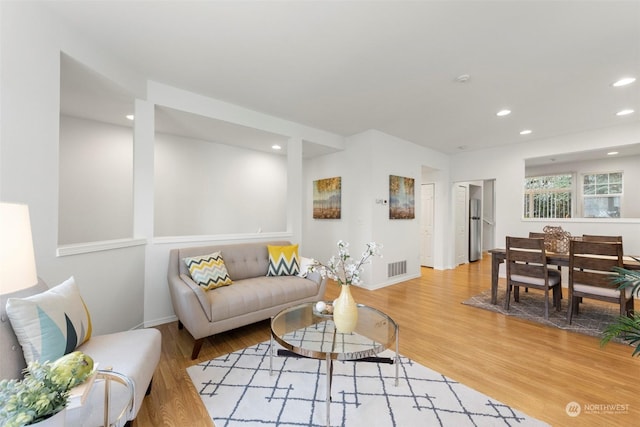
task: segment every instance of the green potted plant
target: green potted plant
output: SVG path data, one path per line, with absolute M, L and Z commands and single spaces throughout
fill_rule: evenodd
M 0 425 L 4 427 L 14 427 L 29 426 L 50 420 L 65 409 L 72 388 L 80 384 L 93 372 L 93 361 L 81 352 L 77 351 L 66 355 L 54 362 L 40 363 L 36 361 L 28 364 L 23 380 L 10 379 L 0 380 Z M 60 414 L 62 425 L 64 425 L 64 414 Z
M 621 316 L 617 318 L 616 322 L 610 325 L 605 329 L 601 343 L 603 346 L 614 338 L 618 337 L 635 347 L 632 356 L 640 356 L 640 314 L 634 313 L 630 316 Z M 621 291 L 631 287 L 633 296 L 640 297 L 640 270 L 630 270 L 616 267 L 614 270 L 619 274 L 614 278 L 613 283 L 618 284 Z

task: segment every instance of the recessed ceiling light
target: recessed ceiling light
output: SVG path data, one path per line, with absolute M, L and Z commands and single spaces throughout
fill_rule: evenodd
M 500 117 L 509 115 L 511 112 L 511 111 L 507 109 L 504 109 L 497 112 L 496 115 Z
M 628 78 L 623 78 L 613 83 L 612 86 L 617 87 L 625 86 L 630 84 L 632 83 L 637 79 L 633 77 L 626 77 Z
M 273 144 L 271 148 L 275 150 L 280 150 L 282 147 L 279 145 L 275 144 L 274 146 Z
M 520 135 L 527 135 L 532 133 L 532 130 L 528 129 L 526 129 L 521 131 L 520 130 Z
M 134 120 L 134 116 L 133 114 L 130 114 L 126 115 L 126 118 L 129 120 L 133 121 Z
M 634 110 L 632 109 L 625 109 L 616 113 L 617 116 L 623 116 L 628 115 L 634 113 Z
M 608 152 L 607 155 L 609 156 L 613 156 L 619 154 L 619 152 L 617 151 L 610 151 L 612 152 Z

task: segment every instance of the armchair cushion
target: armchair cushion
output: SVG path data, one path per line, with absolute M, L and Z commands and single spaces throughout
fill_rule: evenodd
M 7 300 L 6 311 L 14 331 L 23 350 L 24 356 L 27 363 L 36 360 L 40 362 L 53 361 L 66 354 L 73 351 L 91 337 L 92 328 L 90 315 L 73 277 L 63 283 L 44 292 L 24 298 L 11 298 Z

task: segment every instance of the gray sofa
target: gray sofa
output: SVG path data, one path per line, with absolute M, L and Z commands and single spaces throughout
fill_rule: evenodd
M 322 278 L 317 272 L 307 274 L 307 278 L 298 276 L 266 276 L 269 262 L 267 245 L 285 246 L 291 243 L 286 241 L 276 241 L 212 246 L 193 247 L 171 250 L 168 271 L 168 281 L 173 307 L 181 328 L 186 328 L 195 340 L 191 359 L 197 358 L 205 337 L 270 318 L 284 308 L 297 304 L 319 300 L 323 298 L 326 286 L 326 278 Z M 220 251 L 230 277 L 233 281 L 232 285 L 205 291 L 192 280 L 183 258 L 210 254 Z
M 69 404 L 66 416 L 66 427 L 95 427 L 104 425 L 104 382 L 109 378 L 111 393 L 109 423 L 115 426 L 121 426 L 135 418 L 141 406 L 146 393 L 150 391 L 151 381 L 160 358 L 161 348 L 161 334 L 156 328 L 131 330 L 109 334 L 95 335 L 76 349 L 92 357 L 101 371 L 82 404 L 72 399 Z M 5 309 L 7 298 L 25 298 L 45 291 L 50 288 L 41 280 L 36 286 L 10 294 L 0 295 L 0 379 L 21 378 L 26 364 L 22 349 L 10 323 Z

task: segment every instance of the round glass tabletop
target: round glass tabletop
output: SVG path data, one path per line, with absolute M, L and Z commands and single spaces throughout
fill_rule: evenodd
M 331 315 L 321 314 L 314 310 L 315 303 L 307 303 L 284 309 L 271 319 L 271 333 L 273 338 L 286 349 L 298 355 L 319 359 L 350 360 L 356 360 L 374 356 L 392 346 L 397 346 L 398 326 L 388 315 L 372 307 L 358 304 L 358 321 L 355 329 L 352 333 L 346 334 L 337 332 Z

